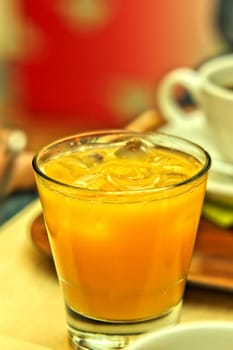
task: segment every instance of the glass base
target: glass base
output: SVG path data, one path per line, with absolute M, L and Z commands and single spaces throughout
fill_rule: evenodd
M 118 323 L 112 323 L 90 319 L 78 314 L 68 307 L 67 308 L 67 325 L 71 346 L 77 350 L 103 350 L 124 349 L 137 339 L 141 335 L 147 332 L 155 330 L 160 328 L 174 325 L 178 323 L 180 318 L 180 313 L 182 305 L 182 301 L 166 313 L 155 318 L 138 322 Z

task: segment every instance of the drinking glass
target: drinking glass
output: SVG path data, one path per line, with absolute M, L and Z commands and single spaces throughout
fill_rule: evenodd
M 129 345 L 137 336 L 157 328 L 178 323 L 180 314 L 184 290 L 194 245 L 205 193 L 208 170 L 210 166 L 210 157 L 201 147 L 186 140 L 165 134 L 153 133 L 138 133 L 119 130 L 106 130 L 79 134 L 58 140 L 40 150 L 33 160 L 33 166 L 44 217 L 66 310 L 68 332 L 72 346 L 76 349 L 122 349 Z

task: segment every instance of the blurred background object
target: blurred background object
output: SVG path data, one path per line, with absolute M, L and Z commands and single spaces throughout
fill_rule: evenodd
M 220 0 L 219 3 L 217 13 L 217 28 L 218 28 L 224 42 L 226 42 L 229 51 L 232 52 L 233 50 L 233 1 L 231 0 Z
M 226 29 L 225 18 L 229 18 L 226 1 L 212 0 L 196 0 L 192 2 L 185 0 L 158 1 L 152 0 L 28 0 L 0 0 L 0 126 L 23 130 L 27 136 L 27 158 L 22 154 L 19 173 L 16 164 L 15 168 L 18 184 L 26 178 L 23 174 L 28 175 L 29 199 L 34 198 L 32 187 L 31 155 L 41 147 L 56 138 L 84 130 L 107 128 L 117 128 L 127 126 L 139 113 L 155 108 L 155 94 L 157 83 L 166 72 L 179 66 L 195 67 L 204 60 L 229 50 L 230 40 L 225 38 Z M 15 199 L 7 206 L 14 212 Z M 16 193 L 20 201 L 23 194 Z
M 150 0 L 69 0 L 1 0 L 0 56 L 8 70 L 0 75 L 5 76 L 5 88 L 11 91 L 3 91 L 3 95 L 10 94 L 17 110 L 12 121 L 31 131 L 32 124 L 41 131 L 45 126 L 50 127 L 59 134 L 88 129 L 124 126 L 136 115 L 143 111 L 154 107 L 154 96 L 156 84 L 167 71 L 178 66 L 195 66 L 202 60 L 221 52 L 223 43 L 216 27 L 216 10 L 218 6 L 218 0 L 197 0 L 191 4 L 185 0 L 173 0 L 162 2 Z

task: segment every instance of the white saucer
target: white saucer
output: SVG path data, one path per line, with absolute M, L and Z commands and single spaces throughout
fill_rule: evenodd
M 212 164 L 209 175 L 207 187 L 207 197 L 208 197 L 222 203 L 227 204 L 233 204 L 233 164 L 227 162 L 223 160 L 223 157 L 216 145 L 214 141 L 204 117 L 200 111 L 196 111 L 191 113 L 187 117 L 187 121 L 181 120 L 181 122 L 169 122 L 159 130 L 162 132 L 167 133 L 181 137 L 189 140 L 202 146 L 210 155 L 212 160 Z
M 233 322 L 221 321 L 204 321 L 200 322 L 181 323 L 175 326 L 167 326 L 162 329 L 158 329 L 143 335 L 130 346 L 129 345 L 128 350 L 165 350 L 163 349 L 172 350 L 187 350 L 185 349 L 194 350 L 217 350 L 221 349 L 226 350 L 231 350 L 233 347 Z

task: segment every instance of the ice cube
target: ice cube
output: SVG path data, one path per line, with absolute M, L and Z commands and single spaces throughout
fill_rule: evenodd
M 160 187 L 163 187 L 175 185 L 184 181 L 188 178 L 187 177 L 185 174 L 181 173 L 173 172 L 169 172 L 171 173 L 167 173 L 161 174 L 160 180 L 157 185 Z
M 140 159 L 146 156 L 148 148 L 149 148 L 147 144 L 136 138 L 128 142 L 123 146 L 116 151 L 115 154 L 118 158 L 135 159 Z
M 95 153 L 91 154 L 88 154 L 79 159 L 80 162 L 87 168 L 91 168 L 99 164 L 103 161 L 104 157 L 99 153 Z
M 78 187 L 83 188 L 90 190 L 100 190 L 111 191 L 115 189 L 108 181 L 104 175 L 102 174 L 86 174 L 75 180 L 73 184 Z

